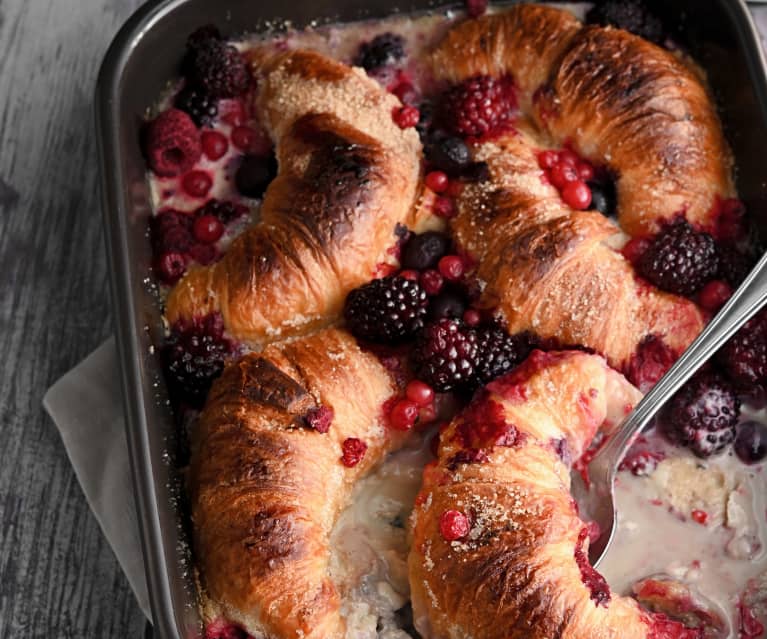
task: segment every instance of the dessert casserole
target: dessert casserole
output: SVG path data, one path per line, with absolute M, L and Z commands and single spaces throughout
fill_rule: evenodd
M 615 543 L 597 571 L 588 561 L 588 547 L 603 531 L 582 517 L 570 491 L 571 472 L 588 481 L 588 462 L 618 424 L 690 344 L 749 272 L 760 249 L 734 182 L 735 166 L 705 73 L 657 15 L 632 0 L 567 5 L 521 4 L 488 8 L 483 0 L 468 0 L 464 9 L 297 30 L 283 24 L 268 33 L 228 40 L 211 24 L 190 33 L 178 78 L 158 100 L 141 130 L 153 207 L 148 234 L 168 333 L 158 348 L 179 431 L 201 611 L 207 639 L 375 639 L 644 638 L 761 637 L 767 615 L 767 502 L 763 465 L 767 450 L 763 387 L 767 380 L 767 314 L 757 315 L 672 399 L 652 429 L 641 436 L 621 465 L 616 491 L 620 523 Z

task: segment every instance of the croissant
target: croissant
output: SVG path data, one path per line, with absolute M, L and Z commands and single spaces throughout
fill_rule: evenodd
M 413 540 L 409 561 L 412 602 L 416 627 L 423 636 L 432 639 L 463 639 L 470 636 L 485 639 L 537 639 L 668 638 L 693 639 L 699 632 L 642 610 L 635 600 L 612 594 L 604 579 L 588 563 L 588 531 L 570 494 L 569 460 L 578 458 L 603 423 L 618 419 L 624 404 L 636 402 L 640 394 L 598 356 L 575 352 L 535 352 L 519 369 L 489 384 L 441 435 L 437 462 L 424 472 L 424 482 L 412 516 Z
M 619 369 L 626 368 L 642 343 L 650 335 L 660 338 L 666 346 L 677 354 L 683 351 L 702 330 L 703 318 L 697 307 L 689 300 L 663 292 L 636 278 L 632 266 L 610 243 L 618 230 L 611 221 L 596 211 L 572 211 L 563 201 L 554 187 L 543 182 L 530 135 L 521 131 L 475 149 L 475 159 L 487 162 L 491 176 L 489 182 L 466 187 L 458 203 L 459 215 L 451 222 L 451 229 L 458 243 L 478 260 L 477 277 L 485 283 L 481 303 L 502 313 L 510 332 L 532 331 L 543 338 L 552 338 L 562 345 L 583 345 L 606 356 L 611 365 Z
M 165 311 L 169 322 L 220 311 L 229 336 L 256 346 L 270 340 L 299 335 L 329 324 L 339 316 L 345 296 L 352 289 L 370 280 L 388 248 L 396 243 L 395 228 L 398 223 L 411 226 L 421 169 L 421 145 L 415 129 L 402 130 L 392 121 L 392 112 L 400 102 L 360 71 L 311 51 L 294 51 L 257 61 L 258 89 L 256 105 L 259 116 L 276 143 L 279 172 L 266 191 L 259 222 L 235 240 L 221 261 L 207 267 L 194 268 L 170 291 Z
M 266 348 L 261 354 L 251 354 L 230 365 L 214 385 L 195 434 L 189 480 L 195 547 L 206 592 L 211 601 L 209 618 L 222 616 L 243 626 L 252 636 L 324 638 L 344 637 L 344 623 L 338 609 L 343 595 L 329 577 L 330 533 L 337 516 L 349 500 L 353 484 L 403 441 L 404 433 L 384 427 L 381 406 L 396 390 L 390 375 L 374 356 L 361 351 L 352 337 L 342 330 L 330 329 L 296 341 Z M 368 447 L 353 467 L 341 463 L 345 441 L 354 437 Z
M 512 333 L 528 330 L 562 345 L 582 345 L 605 355 L 612 366 L 625 370 L 642 344 L 655 337 L 676 356 L 702 331 L 703 319 L 695 304 L 637 280 L 632 267 L 617 250 L 621 239 L 618 227 L 596 211 L 577 212 L 570 209 L 544 177 L 535 153 L 546 146 L 568 142 L 577 152 L 616 175 L 619 223 L 625 234 L 642 236 L 659 231 L 663 222 L 683 213 L 692 224 L 715 230 L 717 199 L 732 196 L 731 157 L 712 103 L 696 71 L 670 53 L 622 30 L 583 26 L 567 11 L 532 5 L 518 5 L 505 12 L 462 23 L 450 30 L 432 54 L 432 67 L 441 79 L 455 82 L 479 74 L 513 77 L 522 112 L 512 132 L 474 144 L 473 158 L 489 165 L 490 181 L 466 188 L 458 202 L 458 215 L 451 226 L 458 243 L 477 260 L 483 306 L 499 309 Z
M 676 55 L 624 30 L 594 26 L 583 26 L 570 12 L 538 5 L 518 5 L 505 12 L 463 22 L 449 31 L 432 55 L 432 66 L 439 78 L 456 83 L 473 75 L 512 76 L 522 111 L 534 121 L 548 142 L 558 145 L 566 143 L 584 157 L 609 169 L 616 177 L 620 225 L 631 237 L 657 233 L 662 222 L 683 213 L 691 224 L 716 232 L 717 198 L 733 197 L 732 160 L 713 102 L 701 77 L 702 72 Z

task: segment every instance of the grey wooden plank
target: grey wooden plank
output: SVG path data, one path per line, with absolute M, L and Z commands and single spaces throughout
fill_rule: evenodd
M 113 34 L 139 4 L 139 0 L 0 0 L 0 351 L 3 361 L 0 383 L 0 637 L 140 637 L 145 623 L 118 565 L 84 499 L 53 426 L 39 403 L 46 388 L 111 333 L 107 280 L 98 197 L 92 99 L 98 65 Z

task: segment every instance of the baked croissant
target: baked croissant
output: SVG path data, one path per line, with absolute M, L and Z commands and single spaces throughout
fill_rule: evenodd
M 413 541 L 409 561 L 412 603 L 416 628 L 427 639 L 516 639 L 527 639 L 678 638 L 693 639 L 699 632 L 642 610 L 633 599 L 611 594 L 605 580 L 588 563 L 588 531 L 571 496 L 568 460 L 578 458 L 603 423 L 618 419 L 625 405 L 635 403 L 640 394 L 598 356 L 574 352 L 547 353 L 535 351 L 519 369 L 489 384 L 441 435 L 437 462 L 424 472 L 424 483 L 412 517 Z
M 513 77 L 522 112 L 512 132 L 474 144 L 473 157 L 488 164 L 491 180 L 464 190 L 452 228 L 458 243 L 478 261 L 478 277 L 483 286 L 482 305 L 500 310 L 511 332 L 529 331 L 562 345 L 583 345 L 606 356 L 611 365 L 626 370 L 641 344 L 654 337 L 676 356 L 701 332 L 704 321 L 695 304 L 637 280 L 632 267 L 618 251 L 619 228 L 597 212 L 577 212 L 567 206 L 539 168 L 536 152 L 552 144 L 568 143 L 583 156 L 617 176 L 619 222 L 626 234 L 642 236 L 658 231 L 662 223 L 682 213 L 693 225 L 716 230 L 716 199 L 732 196 L 731 157 L 711 100 L 697 73 L 674 55 L 625 31 L 601 27 L 584 27 L 567 11 L 533 5 L 518 5 L 505 12 L 463 22 L 449 31 L 432 55 L 432 68 L 441 79 L 456 82 L 480 74 Z
M 381 406 L 396 391 L 390 375 L 375 357 L 360 350 L 351 336 L 342 330 L 330 329 L 299 340 L 266 348 L 262 354 L 251 354 L 230 365 L 214 385 L 194 436 L 189 481 L 196 554 L 208 597 L 216 607 L 208 617 L 222 616 L 239 624 L 254 636 L 330 639 L 344 636 L 344 623 L 339 613 L 342 594 L 329 577 L 330 533 L 339 512 L 348 502 L 353 484 L 403 441 L 404 433 L 384 427 Z M 344 441 L 355 437 L 367 446 L 359 462 L 351 468 L 341 462 Z
M 693 303 L 683 298 L 663 292 L 636 278 L 632 266 L 610 243 L 618 231 L 611 221 L 596 211 L 574 211 L 565 204 L 554 187 L 543 182 L 530 135 L 521 131 L 475 148 L 475 159 L 487 162 L 491 176 L 488 182 L 466 188 L 458 202 L 459 215 L 450 223 L 456 241 L 477 259 L 477 277 L 484 283 L 481 304 L 501 311 L 511 333 L 531 331 L 543 338 L 552 338 L 562 345 L 583 345 L 606 356 L 611 365 L 619 369 L 627 367 L 642 341 L 651 335 L 659 338 L 677 354 L 682 352 L 702 330 L 704 323 L 700 312 Z
M 259 223 L 235 240 L 221 261 L 209 266 L 192 269 L 170 292 L 165 313 L 170 322 L 220 311 L 229 336 L 251 344 L 303 334 L 331 323 L 340 313 L 347 292 L 373 278 L 375 268 L 395 241 L 396 224 L 411 225 L 421 170 L 421 145 L 415 129 L 402 130 L 392 121 L 392 112 L 401 103 L 358 69 L 354 69 L 311 51 L 292 51 L 257 62 L 258 92 L 256 103 L 259 118 L 275 141 L 279 172 L 266 191 Z
M 432 65 L 438 77 L 455 83 L 475 75 L 512 76 L 523 113 L 534 120 L 543 136 L 556 146 L 567 142 L 575 151 L 595 164 L 607 167 L 616 177 L 620 226 L 631 236 L 655 234 L 662 223 L 681 213 L 695 226 L 716 232 L 717 198 L 733 198 L 732 159 L 713 102 L 701 78 L 701 72 L 676 55 L 626 31 L 608 27 L 584 26 L 569 12 L 539 5 L 518 5 L 505 12 L 463 22 L 451 30 L 433 54 Z

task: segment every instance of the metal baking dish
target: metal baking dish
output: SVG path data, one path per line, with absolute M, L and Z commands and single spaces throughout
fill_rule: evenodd
M 177 73 L 187 34 L 199 26 L 213 21 L 228 35 L 262 29 L 269 20 L 289 20 L 298 28 L 314 20 L 329 21 L 383 17 L 392 13 L 391 0 L 295 0 L 285 3 L 255 2 L 251 0 L 165 0 L 149 2 L 126 23 L 111 45 L 101 68 L 96 95 L 97 128 L 103 184 L 104 210 L 116 332 L 120 358 L 128 440 L 149 592 L 156 635 L 167 638 L 188 639 L 201 636 L 199 619 L 177 477 L 173 467 L 175 433 L 157 357 L 151 347 L 162 335 L 161 310 L 147 280 L 150 257 L 147 226 L 150 204 L 138 134 L 144 113 Z M 664 0 L 661 10 L 670 24 L 680 25 L 679 34 L 708 73 L 721 107 L 728 135 L 737 159 L 739 191 L 752 215 L 767 216 L 767 186 L 763 160 L 767 139 L 767 80 L 759 38 L 745 4 L 740 0 Z M 398 7 L 404 11 L 421 11 L 435 6 L 432 0 L 412 0 Z

